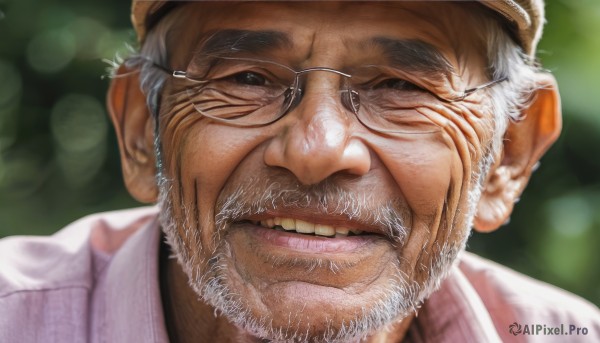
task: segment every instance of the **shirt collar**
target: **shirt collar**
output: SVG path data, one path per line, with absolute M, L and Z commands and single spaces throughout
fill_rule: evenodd
M 132 235 L 113 257 L 106 276 L 106 313 L 105 332 L 109 342 L 168 342 L 168 336 L 165 325 L 159 285 L 159 251 L 161 232 L 157 217 Z
M 424 303 L 409 330 L 412 342 L 501 342 L 493 322 L 480 297 L 461 270 L 455 265 L 448 276 L 442 283 L 440 289 L 433 293 Z

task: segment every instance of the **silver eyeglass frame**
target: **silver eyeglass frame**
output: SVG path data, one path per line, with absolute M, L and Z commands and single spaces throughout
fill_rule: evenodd
M 328 67 L 311 67 L 297 71 L 288 66 L 272 61 L 248 58 L 244 58 L 217 56 L 216 57 L 222 59 L 259 62 L 273 64 L 288 70 L 294 74 L 294 80 L 292 84 L 288 89 L 291 93 L 291 97 L 288 107 L 282 110 L 280 114 L 271 121 L 264 123 L 248 125 L 240 124 L 233 121 L 216 117 L 206 115 L 202 113 L 201 114 L 210 118 L 230 125 L 248 127 L 255 127 L 265 126 L 273 123 L 284 117 L 289 110 L 290 106 L 295 102 L 298 95 L 302 93 L 302 89 L 298 86 L 300 76 L 309 72 L 320 71 L 335 73 L 348 79 L 352 79 L 352 75 L 339 70 Z M 438 99 L 444 102 L 451 103 L 461 101 L 470 95 L 484 89 L 489 88 L 502 82 L 508 81 L 508 77 L 502 77 L 465 90 L 459 95 L 451 99 L 442 97 L 431 91 L 425 90 Z M 392 130 L 388 131 L 378 128 L 374 128 L 364 122 L 358 114 L 360 107 L 360 102 L 355 102 L 358 98 L 359 92 L 350 87 L 339 91 L 348 93 L 348 99 L 349 103 L 343 105 L 350 105 L 350 109 L 362 125 L 369 129 L 386 134 L 394 134 L 401 133 Z M 205 80 L 189 77 L 187 71 L 177 70 L 172 70 L 157 64 L 151 61 L 154 66 L 177 79 L 184 79 L 196 83 L 206 83 L 213 80 Z M 378 67 L 375 65 L 367 65 L 364 67 Z

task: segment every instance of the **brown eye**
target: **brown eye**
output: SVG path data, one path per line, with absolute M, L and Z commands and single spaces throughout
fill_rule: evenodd
M 413 83 L 402 79 L 394 78 L 392 79 L 388 79 L 381 82 L 377 84 L 374 88 L 377 89 L 389 89 L 401 91 L 405 91 L 424 90 Z
M 264 77 L 257 73 L 253 72 L 241 72 L 231 76 L 230 78 L 233 82 L 244 85 L 255 86 L 261 86 L 266 85 L 267 81 Z

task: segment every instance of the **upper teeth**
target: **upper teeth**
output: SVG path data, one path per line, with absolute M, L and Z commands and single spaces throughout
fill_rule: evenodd
M 309 234 L 314 233 L 315 235 L 326 236 L 333 236 L 337 235 L 344 236 L 351 232 L 357 235 L 363 232 L 362 230 L 350 229 L 346 227 L 340 227 L 322 224 L 317 224 L 297 219 L 276 217 L 274 218 L 265 219 L 257 223 L 264 227 L 271 228 L 280 227 L 287 231 L 295 231 L 300 233 Z

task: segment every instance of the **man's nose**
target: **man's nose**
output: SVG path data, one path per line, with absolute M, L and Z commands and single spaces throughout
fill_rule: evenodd
M 307 185 L 316 184 L 337 173 L 346 173 L 359 176 L 367 173 L 371 168 L 370 152 L 364 142 L 352 135 L 352 127 L 355 123 L 355 119 L 340 101 L 339 92 L 330 90 L 316 89 L 304 95 L 300 102 L 287 116 L 294 117 L 278 136 L 271 140 L 264 154 L 264 160 L 267 165 L 285 168 L 294 174 L 300 182 Z

